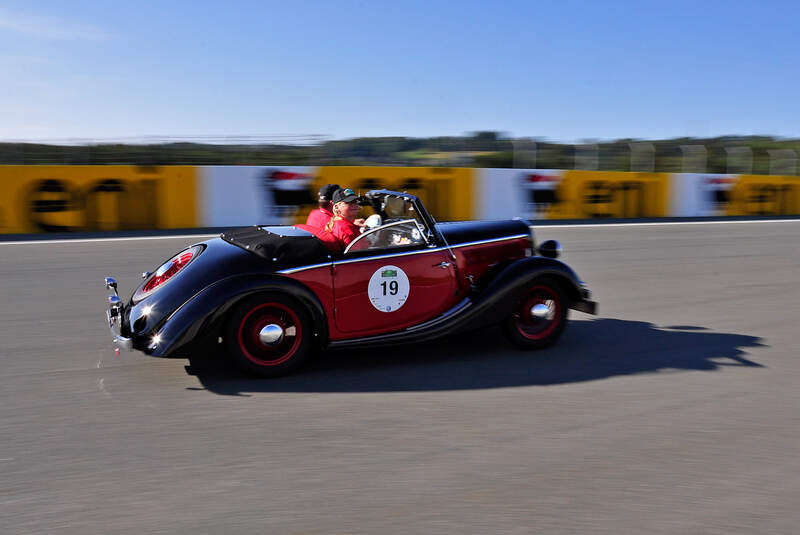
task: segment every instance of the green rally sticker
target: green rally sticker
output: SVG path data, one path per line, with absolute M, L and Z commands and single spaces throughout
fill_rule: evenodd
M 381 275 L 383 277 L 397 277 L 397 271 L 395 270 L 384 270 Z

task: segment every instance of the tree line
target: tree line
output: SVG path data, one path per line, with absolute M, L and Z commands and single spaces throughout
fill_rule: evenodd
M 778 149 L 786 160 L 786 174 L 796 174 L 796 156 L 800 146 L 800 140 L 761 136 L 728 136 L 709 138 L 688 137 L 658 140 L 623 139 L 575 144 L 553 142 L 543 139 L 515 139 L 491 130 L 464 135 L 420 138 L 404 137 L 368 137 L 339 140 L 323 140 L 310 144 L 255 142 L 237 143 L 177 142 L 143 143 L 114 143 L 92 142 L 77 145 L 11 142 L 0 143 L 0 164 L 50 164 L 217 165 L 379 165 L 489 167 L 533 167 L 543 169 L 593 168 L 598 170 L 676 172 L 686 171 L 687 148 L 700 148 L 701 160 L 698 164 L 696 149 L 694 165 L 704 168 L 690 170 L 713 173 L 724 173 L 731 170 L 733 148 L 740 157 L 733 165 L 757 174 L 769 174 Z M 634 154 L 637 147 L 646 147 L 645 153 Z

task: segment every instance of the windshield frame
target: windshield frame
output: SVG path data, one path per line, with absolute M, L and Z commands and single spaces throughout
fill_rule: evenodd
M 394 226 L 398 226 L 410 222 L 414 222 L 420 232 L 423 242 L 410 244 L 390 246 L 378 248 L 371 248 L 363 249 L 353 252 L 378 251 L 385 251 L 399 249 L 406 250 L 421 246 L 428 247 L 431 243 L 427 235 L 426 230 L 418 220 L 414 218 L 408 218 L 375 227 L 364 232 L 347 245 L 343 253 L 345 255 L 349 253 L 354 245 L 360 242 L 368 236 L 374 234 L 379 231 L 385 230 Z

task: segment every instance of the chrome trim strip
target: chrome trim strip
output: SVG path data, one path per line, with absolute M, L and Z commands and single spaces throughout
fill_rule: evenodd
M 332 260 L 332 266 L 353 263 L 362 262 L 379 259 L 398 257 L 447 250 L 447 247 L 437 247 L 405 252 L 392 253 L 353 259 Z M 529 234 L 517 234 L 519 235 L 508 236 L 463 243 L 450 246 L 454 249 L 458 248 L 523 238 L 528 238 Z M 281 274 L 291 274 L 300 271 L 331 265 L 331 263 L 318 264 L 282 270 L 275 272 Z
M 444 250 L 446 248 L 440 247 L 435 248 L 427 248 L 419 250 L 397 253 L 386 254 L 346 260 L 334 261 L 334 266 L 337 265 L 361 262 L 380 259 L 397 257 L 429 253 L 431 252 Z
M 514 239 L 527 238 L 530 236 L 527 234 L 517 234 L 519 235 L 508 236 L 500 238 L 496 238 L 458 244 L 451 246 L 453 248 L 458 248 L 468 246 L 477 245 L 508 240 Z
M 450 318 L 468 307 L 473 303 L 469 297 L 465 297 L 465 298 L 443 314 L 421 324 L 411 326 L 405 329 L 406 332 L 412 332 L 427 327 L 435 325 Z
M 275 273 L 280 274 L 290 274 L 295 273 L 301 271 L 323 267 L 329 267 L 333 264 L 330 261 L 325 263 L 315 264 L 313 265 L 303 266 L 276 271 Z

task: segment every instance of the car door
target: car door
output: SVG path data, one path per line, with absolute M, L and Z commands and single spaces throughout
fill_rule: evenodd
M 424 322 L 441 314 L 456 304 L 460 298 L 454 265 L 447 250 L 422 244 L 403 247 L 367 250 L 345 255 L 334 263 L 334 283 L 335 319 L 337 329 L 351 338 L 391 332 Z

